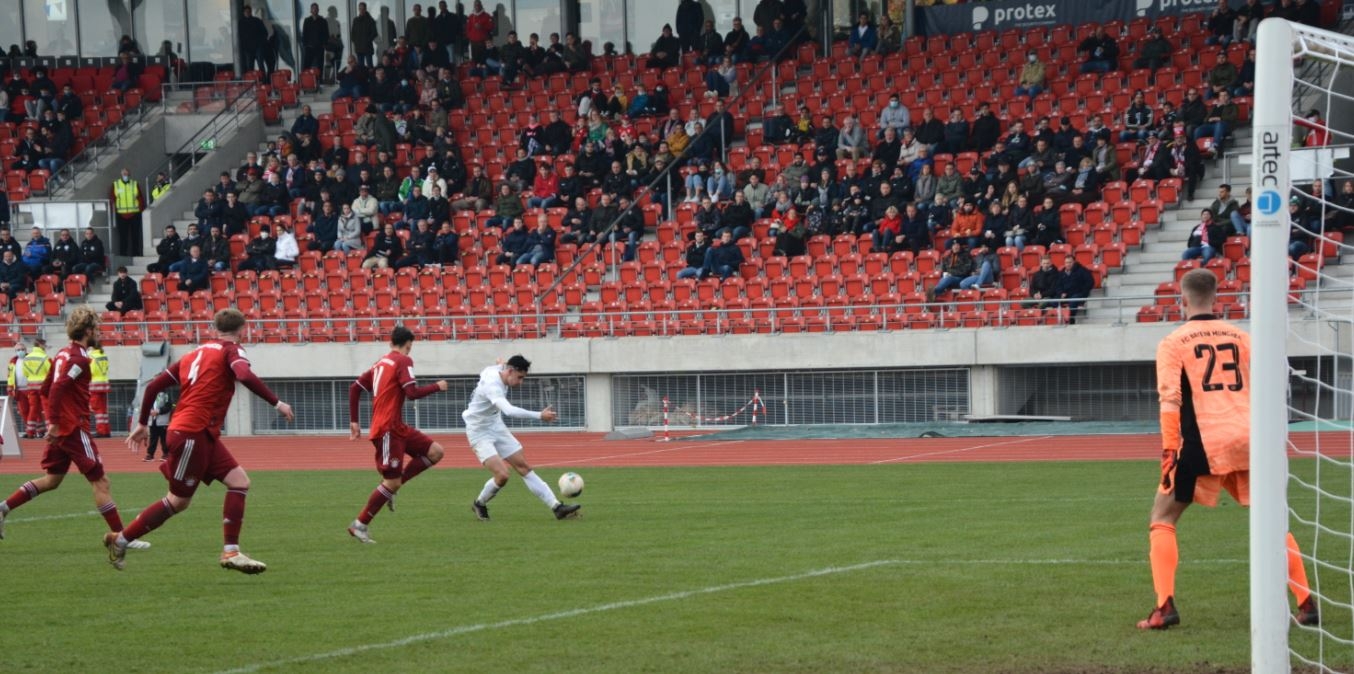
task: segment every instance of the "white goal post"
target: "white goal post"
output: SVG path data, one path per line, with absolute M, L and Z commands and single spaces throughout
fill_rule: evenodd
M 1354 101 L 1354 91 L 1338 91 L 1334 84 L 1354 72 L 1354 37 L 1269 18 L 1258 29 L 1253 127 L 1251 263 L 1251 408 L 1250 615 L 1253 671 L 1261 674 L 1288 673 L 1294 662 L 1324 671 L 1349 671 L 1350 635 L 1319 629 L 1314 653 L 1290 649 L 1291 608 L 1288 600 L 1286 535 L 1290 527 L 1289 486 L 1294 483 L 1307 500 L 1316 499 L 1318 515 L 1322 499 L 1337 498 L 1348 504 L 1352 488 L 1336 495 L 1322 490 L 1321 464 L 1332 457 L 1347 468 L 1350 433 L 1342 428 L 1343 447 L 1327 456 L 1319 446 L 1314 455 L 1318 478 L 1314 482 L 1290 481 L 1288 451 L 1290 371 L 1289 358 L 1290 230 L 1289 202 L 1294 194 L 1292 175 L 1305 173 L 1292 165 L 1299 158 L 1292 150 L 1296 112 L 1319 109 L 1331 144 L 1349 146 L 1354 140 L 1354 121 L 1330 115 L 1333 101 L 1337 110 Z M 1307 317 L 1348 330 L 1351 325 L 1350 302 L 1342 295 L 1338 306 L 1321 306 L 1321 292 L 1339 286 L 1349 292 L 1348 278 L 1328 284 L 1317 263 L 1317 291 L 1299 298 Z M 1316 597 L 1322 598 L 1323 622 L 1336 616 L 1323 614 L 1332 607 L 1322 596 L 1321 573 L 1341 575 L 1340 585 L 1352 583 L 1346 559 L 1323 566 L 1314 541 L 1299 542 L 1314 574 L 1310 581 Z M 1354 551 L 1354 524 L 1347 516 L 1328 528 L 1320 517 L 1313 519 L 1319 541 L 1331 535 Z M 1353 353 L 1337 338 L 1332 350 L 1317 352 L 1346 369 Z M 1320 65 L 1320 82 L 1308 81 L 1294 69 L 1297 62 L 1307 72 Z M 1349 427 L 1348 410 L 1339 411 L 1338 397 L 1330 417 Z M 1331 194 L 1323 191 L 1322 198 L 1307 195 L 1326 215 Z M 1348 604 L 1337 613 L 1338 630 L 1348 630 Z M 1311 418 L 1320 432 L 1324 427 L 1319 404 Z M 1333 169 L 1327 164 L 1315 178 L 1327 178 Z M 1316 231 L 1318 252 L 1325 231 Z M 1319 388 L 1323 380 L 1319 374 L 1312 380 Z

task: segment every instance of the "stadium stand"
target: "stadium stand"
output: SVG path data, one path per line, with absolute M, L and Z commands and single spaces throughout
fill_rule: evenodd
M 779 60 L 726 66 L 737 94 L 723 99 L 706 81 L 710 70 L 695 53 L 684 54 L 680 67 L 647 68 L 647 55 L 592 57 L 586 70 L 535 75 L 520 71 L 511 82 L 482 64 L 466 63 L 452 70 L 452 92 L 420 74 L 403 95 L 396 84 L 357 98 L 336 94 L 330 111 L 316 115 L 313 139 L 285 133 L 263 151 L 257 173 L 283 172 L 290 197 L 268 214 L 251 215 L 230 237 L 231 271 L 213 272 L 208 289 L 180 293 L 175 273 L 142 277 L 143 311 L 105 314 L 104 339 L 112 345 L 148 339 L 193 342 L 215 309 L 234 304 L 256 320 L 255 341 L 377 341 L 400 319 L 413 319 L 429 339 L 483 339 L 943 328 L 1061 324 L 1072 321 L 1079 303 L 1032 299 L 1030 281 L 1046 254 L 1058 269 L 1069 256 L 1088 271 L 1096 288 L 1119 270 L 1166 213 L 1189 199 L 1198 175 L 1181 151 L 1162 174 L 1148 170 L 1148 142 L 1119 139 L 1137 91 L 1154 113 L 1151 129 L 1164 137 L 1185 120 L 1161 119 L 1161 104 L 1185 105 L 1187 91 L 1203 88 L 1219 58 L 1245 71 L 1248 45 L 1213 46 L 1201 16 L 1107 24 L 1120 45 L 1117 70 L 1080 74 L 1081 46 L 1096 34 L 1092 25 L 911 38 L 895 53 L 847 57 L 848 42 L 835 43 L 831 57 L 817 57 L 814 44 L 791 45 Z M 836 125 L 853 113 L 877 149 L 881 113 L 891 93 L 897 95 L 917 129 L 922 118 L 975 120 L 981 108 L 990 105 L 1004 141 L 1017 123 L 1047 139 L 1108 137 L 1120 175 L 1075 198 L 1058 191 L 1057 233 L 1042 244 L 996 245 L 990 282 L 927 298 L 943 275 L 942 254 L 954 234 L 941 221 L 918 249 L 877 249 L 873 230 L 836 231 L 830 208 L 811 219 L 802 209 L 752 219 L 748 235 L 737 240 L 743 262 L 730 277 L 681 278 L 700 207 L 683 193 L 695 173 L 707 179 L 725 143 L 725 167 L 741 192 L 751 171 L 773 184 L 802 157 L 805 165 L 868 182 L 873 158 L 823 158 L 812 132 L 824 117 Z M 453 188 L 438 207 L 456 235 L 459 264 L 439 264 L 427 258 L 398 269 L 364 264 L 366 251 L 310 250 L 317 213 L 305 191 L 311 172 L 287 170 L 287 150 L 314 144 L 307 159 L 327 160 L 347 154 L 349 177 L 360 170 L 355 152 L 366 145 L 369 168 L 380 169 L 377 146 L 385 144 L 396 181 L 438 167 Z M 528 201 L 538 183 L 521 172 L 549 163 L 558 177 L 590 168 L 581 146 L 591 142 L 631 180 L 579 190 L 590 214 L 620 215 L 603 204 L 603 193 L 630 192 L 642 236 L 630 244 L 624 231 L 592 242 L 566 237 L 570 203 L 541 208 Z M 1009 216 L 1002 179 L 1012 179 L 1036 202 L 1026 167 L 1003 173 L 1000 152 L 974 134 L 963 148 L 930 143 L 935 176 L 952 164 L 967 180 L 960 188 L 982 213 L 994 199 Z M 321 72 L 279 70 L 268 76 L 253 71 L 265 120 L 276 125 L 320 88 Z M 549 262 L 510 265 L 509 229 L 489 226 L 507 204 L 531 227 L 542 214 L 558 238 Z M 9 304 L 20 326 L 29 325 L 87 291 L 82 280 L 57 277 Z M 261 272 L 236 270 L 260 230 L 280 225 L 295 236 L 301 252 L 293 263 Z M 1244 293 L 1248 282 L 1245 237 L 1236 237 L 1209 263 L 1229 292 Z M 449 203 L 474 204 L 477 195 L 463 191 L 469 167 L 481 167 L 495 186 L 512 183 L 511 204 L 489 198 L 484 208 L 450 209 Z M 663 141 L 683 142 L 696 146 L 677 153 L 670 188 L 648 164 Z M 1163 279 L 1156 303 L 1138 312 L 1138 321 L 1175 320 L 1174 282 Z M 1047 68 L 1042 92 L 1017 96 L 1023 59 L 1031 54 Z M 693 119 L 718 128 L 716 106 L 728 102 L 733 121 L 727 138 L 685 136 Z M 569 127 L 567 152 L 552 153 L 538 125 L 549 111 Z M 1168 63 L 1138 68 L 1142 45 L 1157 31 L 1172 45 Z M 385 209 L 373 220 L 395 225 L 397 238 L 407 247 L 413 230 L 403 208 Z M 1328 249 L 1300 256 L 1292 288 L 1300 289 L 1313 277 L 1300 269 L 1337 260 Z M 1225 152 L 1209 135 L 1190 144 L 1204 162 Z M 1231 318 L 1245 313 L 1244 304 L 1225 294 L 1218 309 Z M 394 143 L 371 127 L 382 119 L 400 123 Z M 434 139 L 426 121 L 445 113 L 448 136 Z M 1239 96 L 1235 127 L 1245 128 L 1251 99 Z M 596 77 L 611 88 L 582 106 Z M 629 149 L 646 137 L 652 153 L 636 159 Z M 683 132 L 668 136 L 667 109 L 673 110 Z M 587 109 L 610 111 L 603 120 L 579 116 Z M 371 250 L 380 228 L 365 234 L 362 247 Z M 796 230 L 795 220 L 809 220 L 819 231 Z M 324 163 L 324 184 L 341 184 Z M 1175 278 L 1197 263 L 1179 264 Z M 351 177 L 341 193 L 356 193 Z M 447 147 L 459 160 L 446 164 Z M 791 114 L 810 121 L 805 130 Z M 536 155 L 522 163 L 521 149 Z

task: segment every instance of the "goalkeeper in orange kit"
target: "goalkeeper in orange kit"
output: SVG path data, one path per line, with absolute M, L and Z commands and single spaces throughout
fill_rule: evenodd
M 1148 617 L 1137 624 L 1140 629 L 1166 629 L 1181 622 L 1174 599 L 1178 551 L 1175 526 L 1191 502 L 1215 507 L 1221 490 L 1226 489 L 1241 506 L 1249 505 L 1250 342 L 1248 333 L 1212 315 L 1218 281 L 1211 271 L 1195 268 L 1181 279 L 1182 304 L 1186 322 L 1161 341 L 1157 351 L 1156 363 L 1163 448 L 1161 479 L 1150 517 L 1150 562 L 1157 604 Z M 1320 624 L 1316 598 L 1311 594 L 1298 545 L 1291 534 L 1287 536 L 1289 588 L 1298 600 L 1297 622 L 1304 625 Z

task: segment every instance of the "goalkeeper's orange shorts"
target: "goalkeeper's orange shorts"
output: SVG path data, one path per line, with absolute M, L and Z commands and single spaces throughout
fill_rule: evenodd
M 1197 503 L 1209 507 L 1216 506 L 1220 492 L 1224 489 L 1242 506 L 1250 506 L 1249 471 L 1245 470 L 1218 475 L 1209 473 L 1208 462 L 1202 448 L 1190 448 L 1187 443 L 1186 448 L 1178 452 L 1168 450 L 1163 452 L 1159 493 L 1173 495 L 1178 503 Z

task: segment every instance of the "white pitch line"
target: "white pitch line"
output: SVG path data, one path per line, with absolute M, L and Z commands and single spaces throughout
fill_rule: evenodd
M 686 446 L 676 445 L 661 449 L 586 458 L 538 464 L 542 467 L 554 467 L 566 465 L 576 465 L 596 461 L 643 456 L 676 451 L 685 449 L 706 448 L 716 446 L 743 443 L 742 439 L 733 441 L 724 441 L 709 443 L 681 443 Z
M 305 656 L 252 664 L 220 671 L 215 674 L 249 674 L 263 670 L 348 657 L 368 652 L 398 648 L 417 643 L 446 639 L 467 634 L 525 626 L 551 621 L 690 598 L 742 589 L 785 583 L 894 565 L 924 566 L 939 565 L 1006 566 L 1017 565 L 1051 566 L 1092 565 L 1123 566 L 1144 564 L 1142 559 L 1056 559 L 1006 559 L 944 560 L 899 559 L 881 560 L 845 566 L 827 567 L 793 575 L 758 579 L 605 604 L 491 623 L 479 623 L 449 628 L 441 631 L 418 634 L 396 640 L 362 645 Z M 1237 559 L 1190 560 L 1189 564 L 1206 565 L 1234 565 L 1247 564 L 1249 560 Z
M 993 447 L 1018 444 L 1040 440 L 1045 440 L 1051 437 L 1047 436 L 1031 436 L 1005 441 L 954 449 L 926 452 L 890 459 L 875 461 L 871 464 L 884 464 L 911 460 L 924 457 L 959 453 Z
M 20 523 L 57 520 L 70 519 L 98 515 L 98 511 L 86 511 L 86 512 L 62 514 L 63 515 L 54 515 L 6 519 L 10 523 Z
M 653 596 L 645 598 L 609 603 L 546 614 L 491 623 L 481 623 L 450 628 L 445 630 L 414 635 L 397 640 L 363 645 L 306 656 L 249 665 L 224 671 L 218 674 L 243 674 L 257 672 L 263 669 L 308 663 L 352 656 L 366 652 L 401 647 L 417 643 L 444 639 L 471 633 L 522 626 L 598 613 L 685 599 L 697 596 L 808 579 L 903 563 L 901 560 L 879 560 L 854 565 L 824 568 L 793 575 L 759 579 Z

